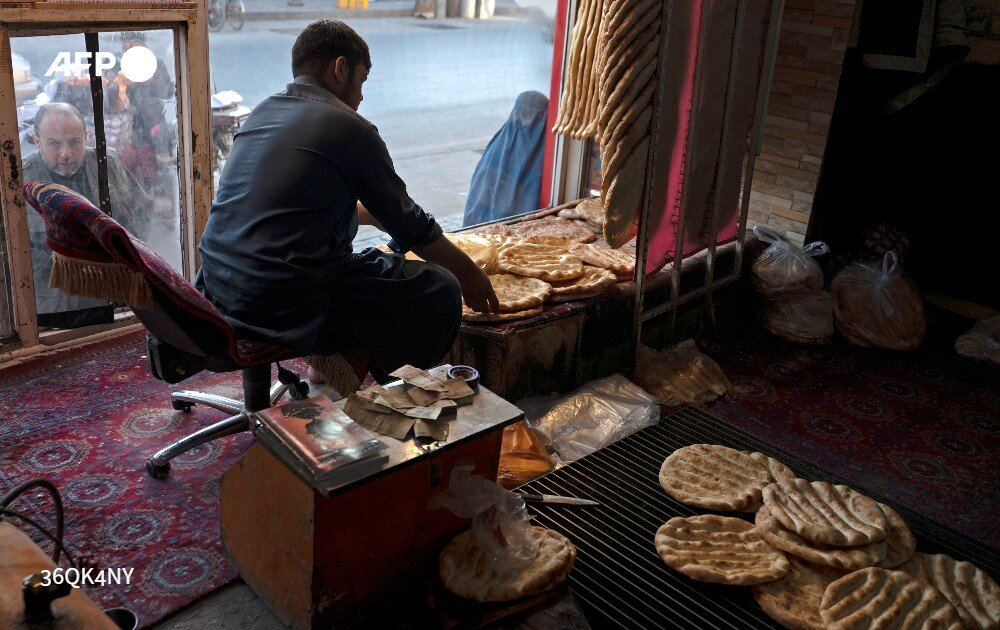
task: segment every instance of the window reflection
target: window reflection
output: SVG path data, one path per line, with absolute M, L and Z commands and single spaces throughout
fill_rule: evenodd
M 520 94 L 533 91 L 549 97 L 553 51 L 552 24 L 554 2 L 550 12 L 488 19 L 386 17 L 346 20 L 369 44 L 373 63 L 358 112 L 377 127 L 412 198 L 450 230 L 461 226 L 474 171 L 489 143 L 510 117 Z M 240 32 L 227 29 L 209 35 L 213 92 L 236 90 L 250 109 L 291 82 L 291 46 L 309 20 L 276 22 L 248 22 Z M 388 239 L 372 228 L 361 228 L 354 249 Z
M 97 111 L 87 67 L 63 62 L 87 50 L 83 34 L 21 37 L 12 38 L 12 52 L 22 60 L 37 83 L 38 91 L 21 101 L 18 112 L 24 180 L 50 181 L 74 190 L 105 211 L 174 266 L 180 268 L 179 197 L 173 34 L 170 30 L 105 32 L 99 35 L 100 52 L 111 53 L 114 62 L 100 72 L 104 96 Z M 115 321 L 115 306 L 95 299 L 66 295 L 47 286 L 52 266 L 50 249 L 46 246 L 44 224 L 38 214 L 28 208 L 27 217 L 39 328 L 72 328 Z M 98 166 L 98 122 L 102 122 L 107 160 L 104 174 Z M 149 72 L 138 72 L 126 59 L 146 58 Z M 100 203 L 100 177 L 106 177 L 109 197 L 105 204 Z M 126 57 L 125 52 L 137 47 L 143 48 Z

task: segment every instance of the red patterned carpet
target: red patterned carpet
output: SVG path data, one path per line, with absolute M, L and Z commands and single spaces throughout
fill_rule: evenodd
M 219 537 L 218 486 L 221 473 L 250 447 L 250 434 L 229 437 L 202 446 L 173 461 L 169 480 L 157 482 L 146 474 L 143 463 L 151 453 L 172 440 L 226 416 L 220 411 L 198 407 L 189 415 L 171 409 L 168 393 L 173 389 L 193 389 L 241 398 L 240 373 L 221 374 L 203 373 L 174 387 L 153 378 L 146 365 L 144 332 L 98 344 L 70 354 L 66 352 L 0 371 L 0 494 L 20 482 L 39 477 L 49 478 L 60 490 L 66 509 L 65 543 L 72 553 L 91 552 L 102 568 L 136 568 L 129 586 L 87 587 L 88 594 L 102 607 L 126 606 L 137 612 L 145 627 L 237 576 L 223 556 Z M 51 504 L 42 494 L 30 494 L 10 506 L 51 526 Z
M 991 546 L 1000 547 L 1000 385 L 1000 368 L 960 357 L 952 348 L 955 336 L 967 327 L 933 326 L 923 349 L 904 353 L 857 348 L 838 338 L 832 346 L 803 347 L 781 340 L 756 327 L 738 326 L 702 348 L 721 365 L 737 391 L 731 400 L 712 403 L 707 408 L 711 414 L 841 476 Z

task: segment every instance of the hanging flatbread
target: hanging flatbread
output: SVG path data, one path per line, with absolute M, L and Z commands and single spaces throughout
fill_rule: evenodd
M 630 275 L 634 273 L 635 263 L 635 257 L 619 250 L 593 244 L 574 244 L 569 247 L 569 253 L 578 257 L 587 264 L 608 270 L 618 275 Z
M 713 515 L 700 515 L 686 518 L 673 517 L 658 529 L 653 542 L 661 557 L 668 566 L 696 580 L 734 585 L 747 585 L 773 581 L 785 575 L 789 569 L 789 564 L 784 554 L 764 542 L 752 525 L 743 519 Z
M 613 248 L 618 248 L 633 237 L 643 197 L 645 176 L 649 145 L 649 140 L 647 136 L 636 149 L 631 157 L 626 160 L 621 170 L 614 175 L 604 192 L 605 212 L 604 234 L 606 242 Z
M 791 568 L 786 575 L 776 581 L 752 586 L 752 592 L 754 597 L 766 614 L 788 628 L 796 630 L 822 630 L 826 627 L 820 616 L 819 611 L 823 596 L 828 585 L 844 576 L 846 572 L 834 568 L 814 565 L 790 555 L 786 557 Z
M 532 243 L 518 243 L 500 252 L 498 256 L 498 261 L 500 268 L 507 272 L 548 281 L 570 280 L 583 274 L 583 263 L 579 258 L 567 254 L 565 248 L 561 246 Z
M 824 623 L 832 630 L 863 629 L 888 627 L 905 629 L 938 628 L 950 630 L 959 630 L 961 626 L 960 618 L 955 608 L 931 586 L 924 584 L 903 572 L 876 568 L 867 568 L 847 575 L 831 583 L 827 588 L 821 601 L 820 615 Z
M 1000 586 L 985 572 L 969 562 L 958 561 L 949 556 L 941 554 L 926 554 L 918 552 L 907 562 L 897 569 L 922 582 L 931 586 L 942 595 L 953 605 L 966 628 L 1000 629 Z
M 766 507 L 785 528 L 795 532 L 810 542 L 843 547 L 855 546 L 885 540 L 887 524 L 885 514 L 875 501 L 845 486 L 816 481 L 811 483 L 803 479 L 796 479 L 786 484 L 772 484 L 763 489 L 763 499 Z
M 535 557 L 524 569 L 499 572 L 489 557 L 480 549 L 471 530 L 464 531 L 446 545 L 439 558 L 439 571 L 444 586 L 450 591 L 460 596 L 482 602 L 498 602 L 509 601 L 546 592 L 553 589 L 565 580 L 575 561 L 576 549 L 569 539 L 555 531 L 535 526 L 532 530 L 539 544 Z
M 511 228 L 513 234 L 519 238 L 524 239 L 529 237 L 542 236 L 563 238 L 575 242 L 585 243 L 593 241 L 596 237 L 593 233 L 580 227 L 568 219 L 557 217 L 546 217 L 541 219 L 514 224 Z

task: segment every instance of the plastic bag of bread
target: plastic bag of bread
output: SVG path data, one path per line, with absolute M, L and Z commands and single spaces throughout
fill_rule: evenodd
M 835 324 L 838 331 L 852 343 L 862 346 L 901 350 L 915 349 L 922 344 L 927 329 L 922 299 L 918 289 L 902 270 L 895 253 L 891 251 L 886 253 L 880 262 L 856 262 L 843 269 L 831 282 L 830 291 L 835 300 Z
M 506 427 L 503 432 L 497 482 L 505 488 L 513 489 L 555 469 L 556 463 L 548 453 L 541 436 L 522 421 Z
M 821 290 L 811 290 L 790 297 L 778 298 L 769 301 L 764 312 L 762 323 L 769 332 L 794 342 L 808 344 L 826 344 L 831 342 L 834 331 L 834 298 L 828 293 Z
M 760 240 L 770 244 L 752 264 L 752 271 L 754 286 L 757 292 L 767 297 L 792 294 L 808 290 L 818 290 L 823 288 L 823 274 L 821 268 L 812 258 L 829 252 L 827 245 L 820 241 L 813 242 L 801 249 L 783 239 L 773 230 L 760 226 L 755 226 L 752 231 Z
M 672 406 L 679 406 L 687 404 L 704 404 L 722 396 L 731 389 L 731 385 L 722 370 L 714 360 L 699 351 L 693 340 L 688 340 L 676 346 L 658 353 L 645 346 L 640 347 L 635 375 L 636 381 L 641 387 L 656 397 L 661 404 Z
M 968 358 L 985 360 L 1000 365 L 1000 315 L 994 315 L 977 322 L 971 330 L 958 338 L 955 343 L 955 349 L 959 354 Z
M 478 548 L 498 570 L 515 570 L 530 563 L 538 549 L 538 542 L 533 533 L 523 499 L 482 476 L 475 473 L 474 465 L 458 464 L 452 469 L 447 490 L 432 499 L 433 507 L 445 507 L 458 517 L 472 519 L 471 536 Z

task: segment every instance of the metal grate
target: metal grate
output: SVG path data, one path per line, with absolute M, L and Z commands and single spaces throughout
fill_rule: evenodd
M 652 544 L 656 530 L 671 517 L 706 513 L 678 502 L 664 492 L 657 478 L 662 461 L 677 448 L 696 443 L 719 444 L 742 450 L 758 450 L 781 460 L 803 478 L 847 484 L 896 509 L 909 525 L 918 540 L 918 549 L 930 553 L 946 553 L 958 559 L 970 560 L 997 578 L 1000 566 L 996 550 L 942 526 L 833 475 L 745 433 L 696 408 L 686 408 L 662 419 L 659 423 L 524 486 L 525 490 L 595 499 L 601 507 L 576 507 L 529 504 L 537 523 L 567 535 L 578 548 L 577 562 L 569 580 L 573 591 L 594 628 L 781 628 L 758 607 L 748 587 L 732 587 L 696 582 L 665 566 Z

